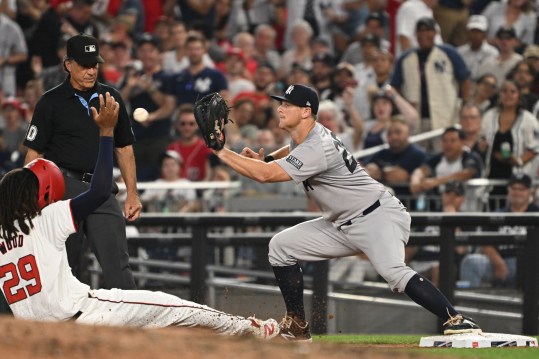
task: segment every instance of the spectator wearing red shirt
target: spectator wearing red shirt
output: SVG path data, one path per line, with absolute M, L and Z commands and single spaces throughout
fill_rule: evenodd
M 174 126 L 179 136 L 177 140 L 167 146 L 167 150 L 172 150 L 178 152 L 183 160 L 180 176 L 193 181 L 203 181 L 208 180 L 211 176 L 211 171 L 209 157 L 212 153 L 210 149 L 206 147 L 205 143 L 198 133 L 198 127 L 194 115 L 193 104 L 186 103 L 179 107 L 178 112 Z

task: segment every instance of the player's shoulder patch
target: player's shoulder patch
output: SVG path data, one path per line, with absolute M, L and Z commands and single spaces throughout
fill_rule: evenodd
M 287 162 L 291 164 L 299 170 L 303 165 L 303 162 L 298 159 L 295 157 L 291 155 L 289 155 L 286 159 Z

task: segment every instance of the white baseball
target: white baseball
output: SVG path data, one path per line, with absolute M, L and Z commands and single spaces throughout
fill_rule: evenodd
M 143 108 L 136 108 L 133 113 L 133 117 L 136 121 L 140 122 L 144 122 L 148 120 L 149 114 L 147 110 Z

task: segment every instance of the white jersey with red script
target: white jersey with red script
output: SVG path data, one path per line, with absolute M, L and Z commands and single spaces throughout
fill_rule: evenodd
M 0 285 L 10 307 L 16 317 L 38 320 L 66 320 L 77 313 L 88 296 L 89 287 L 76 279 L 72 274 L 68 263 L 65 245 L 66 238 L 76 230 L 71 215 L 69 201 L 61 201 L 43 208 L 42 214 L 33 219 L 33 227 L 27 236 L 21 232 L 14 238 L 6 240 L 0 238 Z
M 84 324 L 111 325 L 156 328 L 171 326 L 203 327 L 212 329 L 220 333 L 237 335 L 252 334 L 260 338 L 268 339 L 278 335 L 278 323 L 272 319 L 265 321 L 228 314 L 203 305 L 188 301 L 166 293 L 141 290 L 100 289 L 94 290 L 77 280 L 72 274 L 68 264 L 65 243 L 66 238 L 75 231 L 69 200 L 53 203 L 44 208 L 41 214 L 33 219 L 33 227 L 28 235 L 20 233 L 11 240 L 0 239 L 0 286 L 15 317 L 34 320 L 62 321 L 72 319 Z

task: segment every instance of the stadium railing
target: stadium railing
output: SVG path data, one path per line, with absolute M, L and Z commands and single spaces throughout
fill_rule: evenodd
M 440 230 L 439 235 L 411 236 L 410 245 L 440 245 L 440 275 L 439 288 L 453 302 L 455 293 L 454 264 L 455 246 L 468 244 L 475 245 L 517 244 L 523 247 L 523 268 L 522 333 L 534 335 L 538 333 L 539 301 L 539 241 L 538 214 L 529 213 L 523 214 L 499 213 L 493 214 L 483 213 L 452 214 L 430 213 L 412 213 L 412 226 L 438 226 Z M 178 282 L 189 283 L 190 299 L 202 303 L 208 303 L 208 285 L 220 268 L 210 266 L 208 254 L 212 247 L 220 245 L 266 245 L 273 233 L 211 233 L 216 228 L 231 227 L 237 229 L 255 226 L 280 228 L 290 226 L 316 217 L 315 213 L 261 213 L 236 213 L 218 214 L 214 213 L 178 214 L 143 214 L 136 226 L 189 228 L 189 233 L 173 234 L 143 234 L 129 239 L 129 244 L 157 243 L 165 247 L 171 243 L 182 243 L 191 246 L 191 264 L 182 268 L 189 271 L 189 275 Z M 312 274 L 312 328 L 314 333 L 325 333 L 327 325 L 328 281 L 329 266 L 327 261 L 314 263 Z M 528 227 L 526 235 L 501 235 L 497 233 L 481 232 L 463 232 L 455 235 L 455 227 L 480 226 L 490 227 L 503 225 Z M 136 263 L 142 265 L 152 265 L 150 261 Z M 140 276 L 153 277 L 150 272 Z M 92 268 L 93 273 L 97 272 L 96 268 Z M 168 266 L 175 266 L 171 262 Z

